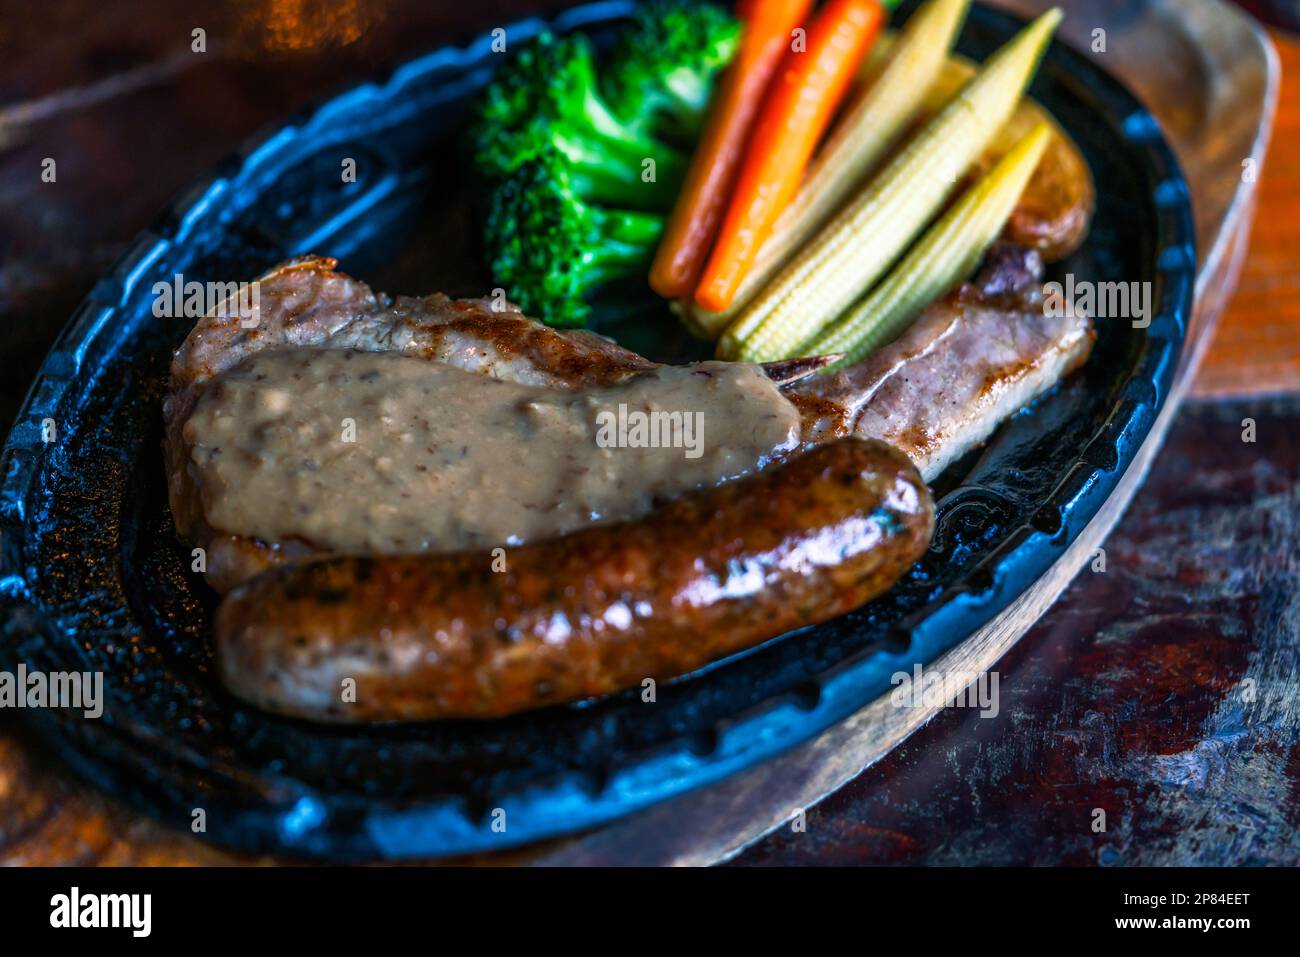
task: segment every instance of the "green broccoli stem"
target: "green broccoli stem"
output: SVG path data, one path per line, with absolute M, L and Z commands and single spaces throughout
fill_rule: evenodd
M 583 251 L 581 259 L 588 286 L 592 288 L 610 282 L 630 277 L 647 269 L 653 257 L 656 246 L 610 241 Z
M 686 129 L 693 129 L 699 126 L 708 107 L 713 86 L 712 79 L 694 70 L 682 68 L 668 73 L 663 80 L 665 89 L 670 96 L 679 124 Z
M 647 134 L 636 126 L 619 119 L 595 90 L 589 88 L 583 93 L 584 114 L 588 123 L 598 138 L 590 147 L 603 153 L 602 164 L 628 185 L 641 182 L 645 160 L 654 159 L 655 183 L 662 181 L 675 186 L 684 178 L 689 157 L 680 151 Z
M 629 185 L 626 177 L 611 168 L 607 152 L 601 148 L 601 144 L 587 137 L 570 134 L 556 134 L 555 145 L 568 161 L 568 171 L 572 187 L 577 194 L 588 201 L 603 203 L 617 202 L 627 194 Z
M 603 208 L 584 204 L 581 213 L 583 224 L 600 238 L 587 245 L 580 254 L 588 286 L 594 287 L 613 280 L 628 277 L 648 268 L 663 232 L 664 220 L 660 215 L 628 210 Z
M 556 133 L 555 144 L 569 162 L 568 170 L 573 188 L 584 199 L 598 203 L 664 209 L 669 208 L 685 172 L 685 162 L 672 159 L 666 169 L 656 157 L 656 183 L 645 184 L 641 178 L 643 156 L 640 151 L 634 151 L 612 145 L 607 141 L 573 133 Z M 658 189 L 644 189 L 648 185 L 655 185 Z
M 615 177 L 607 169 L 575 163 L 569 170 L 569 181 L 574 193 L 588 201 L 601 204 L 620 201 L 626 196 L 628 189 L 627 185 Z
M 613 243 L 645 248 L 656 246 L 663 234 L 664 222 L 662 217 L 654 214 L 628 210 L 588 207 L 586 214 L 588 222 Z
M 664 186 L 675 195 L 677 187 L 685 177 L 688 160 L 682 153 L 656 140 L 643 137 L 637 140 L 610 140 L 606 146 L 603 166 L 613 176 L 622 181 L 624 193 L 622 197 L 607 197 L 613 201 L 620 202 L 627 200 L 627 191 L 645 185 Z M 644 178 L 646 160 L 654 160 L 653 180 L 648 182 Z
M 644 142 L 635 129 L 617 117 L 594 89 L 589 88 L 584 91 L 584 113 L 593 130 L 607 139 L 624 142 L 630 146 L 638 149 Z

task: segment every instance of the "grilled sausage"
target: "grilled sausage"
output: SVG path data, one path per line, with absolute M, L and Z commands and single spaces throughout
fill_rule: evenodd
M 933 527 L 933 502 L 917 471 L 903 454 L 878 442 L 851 437 L 822 445 L 767 471 L 677 500 L 638 520 L 587 529 L 497 554 L 497 569 L 491 552 L 371 558 L 333 558 L 271 571 L 234 590 L 220 608 L 216 627 L 221 677 L 238 696 L 269 711 L 321 721 L 356 722 L 495 717 L 635 686 L 645 679 L 675 676 L 789 630 L 839 616 L 886 590 L 925 550 Z

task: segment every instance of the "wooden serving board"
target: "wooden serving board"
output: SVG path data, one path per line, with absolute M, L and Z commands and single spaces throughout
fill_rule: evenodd
M 1249 237 L 1258 171 L 1267 148 L 1276 104 L 1279 73 L 1272 43 L 1253 20 L 1219 0 L 1158 0 L 1142 8 L 1123 0 L 1061 3 L 1067 9 L 1062 38 L 1081 51 L 1091 50 L 1096 30 L 1105 30 L 1105 52 L 1092 54 L 1104 68 L 1124 81 L 1159 119 L 1191 185 L 1200 260 L 1196 288 L 1196 307 L 1171 396 L 1118 488 L 1062 558 L 1007 610 L 931 666 L 942 673 L 980 674 L 990 669 L 1043 614 L 1100 547 L 1144 479 L 1196 371 L 1239 274 Z M 705 865 L 721 862 L 822 800 L 894 748 L 935 714 L 934 710 L 894 707 L 885 695 L 845 721 L 780 758 L 714 786 L 655 807 L 600 830 L 532 853 L 531 862 L 552 865 Z M 1055 5 L 1041 0 L 1003 0 L 994 3 L 1026 16 Z

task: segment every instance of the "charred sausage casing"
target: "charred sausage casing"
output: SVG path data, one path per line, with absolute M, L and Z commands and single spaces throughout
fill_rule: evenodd
M 785 632 L 844 614 L 884 591 L 925 551 L 932 531 L 933 505 L 928 490 L 907 456 L 881 443 L 850 437 L 821 446 L 763 472 L 676 500 L 638 520 L 590 528 L 505 552 L 503 571 L 487 551 L 372 558 L 334 558 L 273 570 L 234 590 L 218 610 L 218 660 L 224 681 L 242 699 L 276 713 L 337 723 L 495 717 L 635 686 L 645 679 L 676 676 Z M 355 688 L 355 701 L 344 702 L 344 687 Z

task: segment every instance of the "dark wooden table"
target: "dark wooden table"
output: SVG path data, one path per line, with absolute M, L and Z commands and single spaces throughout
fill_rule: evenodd
M 742 854 L 736 863 L 1300 864 L 1300 285 L 1300 42 L 1274 34 L 1284 63 L 1281 111 L 1263 170 L 1252 248 L 1237 292 L 1197 382 L 1198 400 L 1185 406 L 1146 485 L 1106 545 L 1106 571 L 1085 570 L 1058 604 L 998 665 L 1003 711 L 991 721 L 950 709 L 809 814 L 805 832 L 777 832 Z M 484 0 L 472 5 L 418 3 L 414 0 L 256 0 L 195 11 L 193 4 L 47 0 L 39 5 L 9 4 L 0 45 L 0 423 L 10 423 L 50 342 L 92 283 L 167 200 L 258 128 L 325 94 L 445 39 L 504 23 L 539 5 L 529 0 Z M 0 863 L 200 863 L 236 858 L 157 825 L 74 780 L 10 716 L 0 712 Z M 1257 442 L 1241 442 L 1244 418 L 1256 420 Z M 55 160 L 55 182 L 41 178 L 46 158 Z M 202 29 L 206 50 L 193 51 L 193 31 Z M 1106 830 L 1094 831 L 1097 808 L 1106 812 Z

